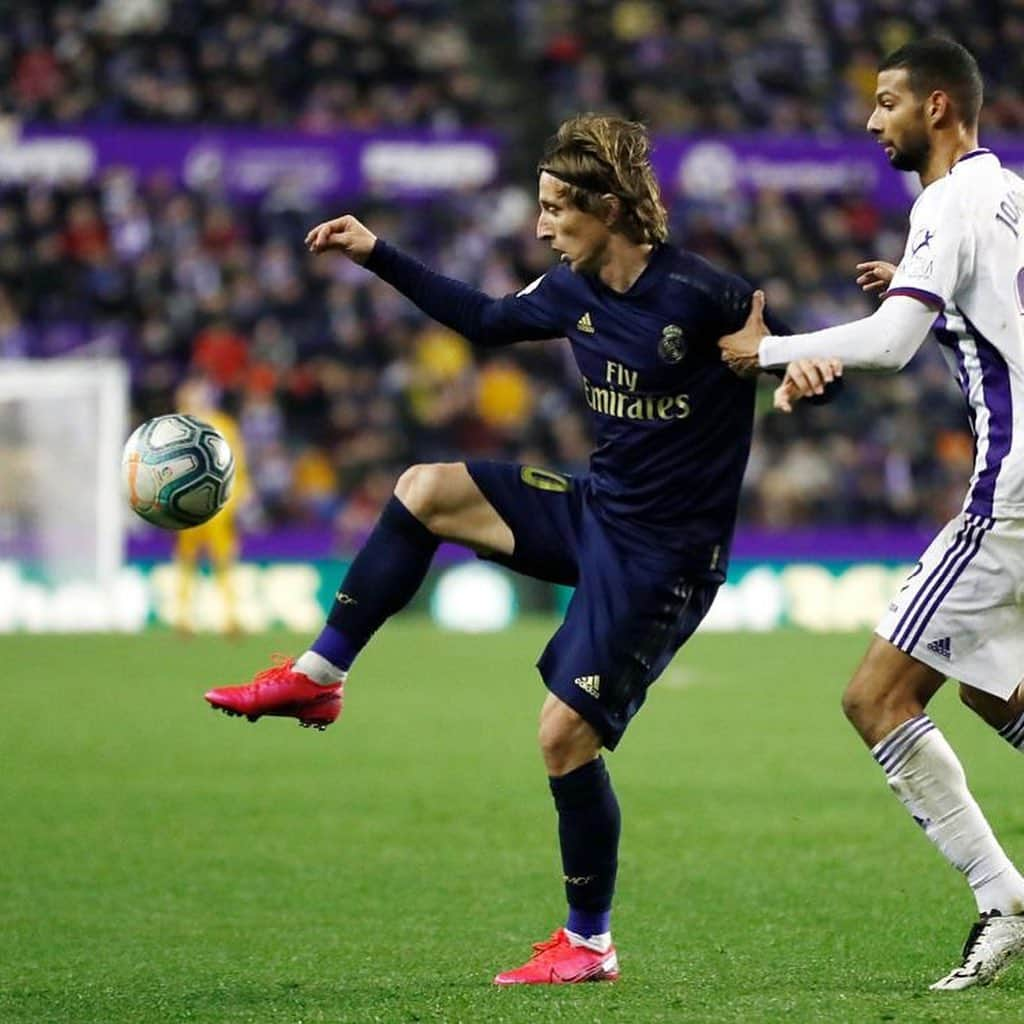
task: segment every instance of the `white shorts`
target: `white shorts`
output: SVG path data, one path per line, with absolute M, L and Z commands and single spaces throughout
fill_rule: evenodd
M 995 519 L 963 513 L 949 522 L 931 542 L 874 631 L 917 660 L 954 679 L 1006 700 L 1024 677 L 1024 519 Z

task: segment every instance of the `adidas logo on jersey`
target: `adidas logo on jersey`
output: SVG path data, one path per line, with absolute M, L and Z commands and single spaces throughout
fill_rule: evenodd
M 951 639 L 947 636 L 935 640 L 927 644 L 927 649 L 937 654 L 947 660 L 951 659 Z
M 574 679 L 573 683 L 595 698 L 599 697 L 600 679 L 599 675 L 586 675 Z
M 581 331 L 585 333 L 593 334 L 595 330 L 591 320 L 590 312 L 585 312 L 579 319 L 577 322 L 577 328 Z

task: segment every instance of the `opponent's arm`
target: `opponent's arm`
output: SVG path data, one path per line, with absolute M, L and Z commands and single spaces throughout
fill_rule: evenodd
M 873 314 L 859 320 L 809 333 L 780 337 L 769 335 L 762 317 L 764 302 L 763 293 L 757 292 L 748 319 L 739 331 L 721 338 L 719 343 L 723 360 L 738 371 L 748 371 L 753 368 L 780 368 L 795 360 L 836 357 L 847 367 L 894 371 L 902 368 L 925 340 L 936 316 L 936 310 L 919 299 L 906 295 L 894 295 Z
M 906 295 L 894 295 L 869 316 L 858 320 L 813 332 L 785 337 L 766 336 L 761 339 L 756 352 L 758 363 L 762 368 L 781 367 L 794 360 L 826 356 L 838 357 L 849 368 L 882 371 L 898 371 L 904 367 L 925 341 L 937 315 L 937 310 L 917 299 Z
M 340 251 L 390 284 L 417 305 L 424 313 L 461 334 L 474 344 L 482 346 L 496 346 L 524 340 L 537 340 L 561 336 L 561 330 L 538 302 L 519 301 L 524 294 L 496 299 L 469 285 L 438 273 L 379 238 L 354 217 L 346 215 L 316 226 L 308 233 L 306 243 L 311 252 L 317 253 L 333 249 Z
M 780 386 L 776 391 L 777 396 L 784 386 L 789 387 L 799 384 L 800 396 L 807 398 L 815 405 L 828 404 L 842 392 L 842 361 L 832 357 L 814 357 L 794 361 L 784 368 L 767 369 L 780 380 Z M 735 277 L 731 287 L 722 288 L 719 301 L 723 315 L 722 330 L 727 331 L 739 324 L 745 325 L 750 322 L 756 308 L 766 331 L 777 337 L 790 336 L 794 333 L 788 324 L 764 306 L 764 297 L 762 292 L 751 293 L 745 282 Z M 762 368 L 753 363 L 736 372 L 741 376 L 755 376 Z

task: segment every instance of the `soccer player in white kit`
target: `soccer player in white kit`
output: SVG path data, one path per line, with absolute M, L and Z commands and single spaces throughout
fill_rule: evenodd
M 1018 689 L 1024 676 L 1024 181 L 1002 167 L 996 155 L 978 145 L 977 124 L 983 85 L 973 56 L 950 39 L 928 39 L 908 44 L 887 57 L 879 68 L 875 108 L 867 125 L 897 169 L 917 172 L 924 189 L 913 206 L 905 252 L 898 268 L 878 260 L 861 265 L 859 282 L 867 291 L 885 291 L 878 311 L 861 320 L 803 335 L 771 338 L 759 317 L 760 297 L 743 330 L 720 340 L 724 360 L 740 372 L 792 365 L 776 395 L 776 406 L 788 412 L 793 401 L 823 389 L 814 368 L 795 362 L 812 357 L 839 357 L 846 367 L 896 371 L 906 364 L 932 331 L 964 395 L 975 441 L 975 465 L 962 511 L 934 539 L 892 601 L 843 697 L 843 709 L 886 774 L 890 786 L 944 857 L 964 874 L 976 898 L 979 916 L 969 932 L 960 964 L 930 988 L 953 991 L 987 983 L 1024 950 L 1024 879 L 1004 852 L 969 790 L 958 758 L 924 708 L 948 676 L 961 681 L 961 699 L 1015 747 L 1024 751 L 1024 702 Z

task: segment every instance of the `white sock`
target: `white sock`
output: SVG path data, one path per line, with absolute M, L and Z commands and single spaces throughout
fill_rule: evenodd
M 570 944 L 576 947 L 583 947 L 599 953 L 606 953 L 612 946 L 611 933 L 607 932 L 587 937 L 582 936 L 565 928 L 565 933 L 569 940 Z
M 873 755 L 885 771 L 890 786 L 947 861 L 964 874 L 975 896 L 980 913 L 996 910 L 1005 915 L 1024 913 L 1024 879 L 1007 857 L 967 787 L 964 771 L 954 751 L 928 716 L 922 714 L 900 725 L 872 749 Z
M 344 682 L 347 677 L 347 672 L 337 667 L 314 651 L 308 650 L 297 659 L 294 665 L 294 670 L 303 674 L 319 685 L 326 686 L 334 686 Z

